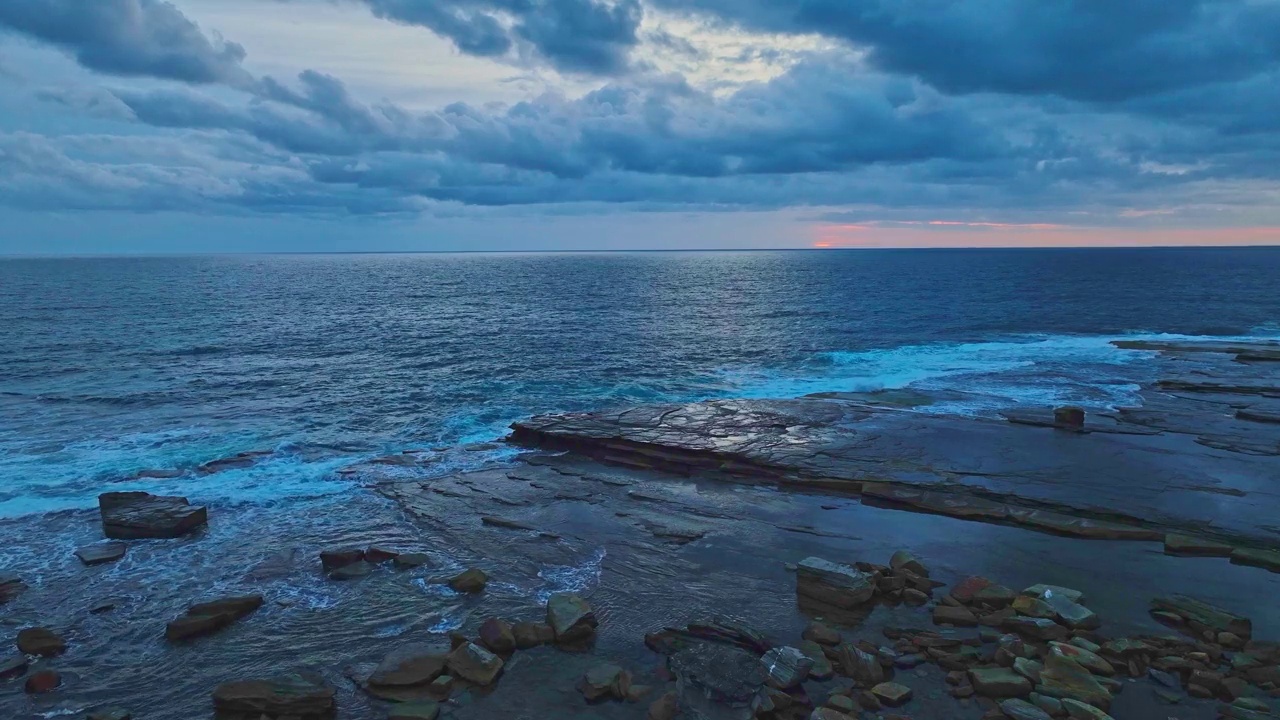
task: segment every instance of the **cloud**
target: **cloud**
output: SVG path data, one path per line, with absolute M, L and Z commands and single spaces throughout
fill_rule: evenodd
M 993 92 L 1024 95 L 1047 94 L 1093 102 L 1113 102 L 1200 85 L 1244 79 L 1274 67 L 1280 57 L 1280 3 L 1267 0 L 1128 0 L 1119 3 L 1102 0 L 794 0 L 651 0 L 666 11 L 696 13 L 757 31 L 811 33 L 842 39 L 868 52 L 868 61 L 884 72 L 914 76 L 947 93 Z
M 3 0 L 0 4 L 0 29 L 8 29 L 60 47 L 75 57 L 82 66 L 100 72 L 124 76 L 147 76 L 193 83 L 224 83 L 237 86 L 248 80 L 250 75 L 240 66 L 246 54 L 240 45 L 209 37 L 171 3 L 155 0 Z
M 638 31 L 644 14 L 639 0 L 361 0 L 376 16 L 397 22 L 425 27 L 449 39 L 464 53 L 485 57 L 503 56 L 523 46 L 535 57 L 545 61 L 560 71 L 604 75 L 621 73 L 628 67 L 630 51 L 639 43 Z

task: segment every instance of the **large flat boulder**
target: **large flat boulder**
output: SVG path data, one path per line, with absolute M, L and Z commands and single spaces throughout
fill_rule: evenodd
M 335 689 L 318 676 L 306 673 L 294 673 L 266 679 L 235 681 L 222 684 L 214 690 L 213 701 L 216 720 L 251 720 L 287 718 L 294 720 L 328 720 L 336 715 Z
M 207 524 L 207 511 L 205 507 L 193 505 L 184 497 L 159 496 L 144 492 L 112 492 L 99 495 L 99 503 L 104 533 L 110 539 L 176 538 L 188 534 Z
M 871 576 L 851 566 L 837 563 L 814 557 L 803 559 L 797 566 L 797 594 L 828 605 L 843 609 L 849 609 L 863 605 L 872 599 L 876 589 L 876 584 Z
M 186 614 L 168 623 L 166 629 L 166 638 L 172 641 L 180 641 L 210 634 L 222 629 L 257 610 L 264 602 L 262 595 L 247 596 L 227 598 L 191 606 Z

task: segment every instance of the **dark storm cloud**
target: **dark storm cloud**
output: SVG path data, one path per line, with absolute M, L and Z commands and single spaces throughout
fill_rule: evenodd
M 8 29 L 59 47 L 71 54 L 84 67 L 105 73 L 127 76 L 147 76 L 197 83 L 243 84 L 250 78 L 241 65 L 246 53 L 240 45 L 206 37 L 197 26 L 170 3 L 159 0 L 1 0 L 0 5 L 0 30 Z
M 540 57 L 559 70 L 595 74 L 616 74 L 627 68 L 630 50 L 639 43 L 638 30 L 643 14 L 639 0 L 361 0 L 379 17 L 398 22 L 426 27 L 451 40 L 464 53 L 488 57 L 505 55 L 521 43 L 526 43 Z
M 654 4 L 669 10 L 695 12 L 754 30 L 817 34 L 846 40 L 868 51 L 871 62 L 884 71 L 917 76 L 943 91 L 1057 95 L 1087 101 L 1116 101 L 1182 88 L 1246 78 L 1274 66 L 1280 58 L 1280 3 L 1269 0 L 837 0 L 653 0 Z

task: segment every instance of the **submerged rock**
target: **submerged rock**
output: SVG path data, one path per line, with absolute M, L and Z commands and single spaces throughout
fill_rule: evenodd
M 476 569 L 469 569 L 450 579 L 448 584 L 454 591 L 473 594 L 483 592 L 488 583 L 488 577 L 482 570 Z
M 803 559 L 797 566 L 797 594 L 827 605 L 842 609 L 848 609 L 860 606 L 871 600 L 877 588 L 870 575 L 851 566 L 835 563 L 815 557 Z
M 323 550 L 320 554 L 320 558 L 324 571 L 329 572 L 365 560 L 365 551 L 360 548 L 336 548 Z
M 29 694 L 43 694 L 52 692 L 62 685 L 62 677 L 58 672 L 51 670 L 42 670 L 34 673 L 27 678 L 24 687 L 25 692 Z
M 304 720 L 326 720 L 335 716 L 336 711 L 335 690 L 316 675 L 305 673 L 294 673 L 267 679 L 228 682 L 217 687 L 212 694 L 217 720 L 260 720 L 264 718 L 271 720 L 297 719 Z
M 252 613 L 262 606 L 264 600 L 260 594 L 222 599 L 191 606 L 184 615 L 168 623 L 166 627 L 166 638 L 171 641 L 180 641 L 211 634 L 228 626 Z
M 552 628 L 557 644 L 579 644 L 589 641 L 594 637 L 598 623 L 590 605 L 579 596 L 566 593 L 559 593 L 551 596 L 547 603 L 547 624 Z
M 75 553 L 85 566 L 91 566 L 113 562 L 123 558 L 128 546 L 122 542 L 105 542 L 78 548 Z
M 344 581 L 357 580 L 366 577 L 374 572 L 375 568 L 373 565 L 363 560 L 343 566 L 329 572 L 328 577 L 333 580 L 338 581 Z
M 802 634 L 803 639 L 812 641 L 822 645 L 834 646 L 839 644 L 842 638 L 839 632 L 820 622 L 810 622 Z
M 35 655 L 43 657 L 51 657 L 59 655 L 66 651 L 66 641 L 60 636 L 47 628 L 35 627 L 19 631 L 16 644 L 19 651 L 27 655 Z
M 387 720 L 436 720 L 440 712 L 439 703 L 429 700 L 396 704 L 388 711 Z
M 4 604 L 16 598 L 26 591 L 27 587 L 17 576 L 9 575 L 0 575 L 0 604 Z
M 1264 568 L 1272 572 L 1280 573 L 1280 552 L 1248 548 L 1235 548 L 1230 555 L 1232 564 Z
M 431 564 L 432 560 L 429 555 L 422 553 L 401 553 L 392 560 L 394 567 L 398 570 L 405 570 Z
M 205 507 L 192 505 L 185 497 L 158 496 L 143 492 L 112 492 L 99 495 L 99 504 L 104 533 L 110 539 L 176 538 L 191 533 L 207 524 L 207 511 Z
M 17 655 L 0 661 L 0 680 L 6 680 L 19 677 L 27 671 L 29 664 L 25 655 Z
M 611 698 L 621 700 L 626 699 L 631 687 L 631 674 L 619 666 L 609 663 L 595 666 L 588 670 L 579 683 L 578 688 L 588 702 L 596 702 Z

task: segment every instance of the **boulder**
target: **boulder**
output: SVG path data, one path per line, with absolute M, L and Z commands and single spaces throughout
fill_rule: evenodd
M 111 492 L 99 495 L 99 505 L 104 534 L 111 539 L 175 538 L 191 533 L 207 524 L 207 511 L 205 507 L 193 505 L 184 497 L 159 496 L 143 492 Z
M 405 645 L 393 650 L 384 657 L 367 680 L 368 685 L 375 688 L 398 688 L 422 686 L 431 683 L 444 672 L 452 647 L 446 639 L 430 643 Z
M 834 667 L 826 655 L 822 645 L 810 640 L 804 640 L 799 646 L 800 651 L 804 653 L 812 662 L 809 674 L 810 679 L 818 681 L 828 681 L 834 676 Z
M 555 634 L 551 627 L 545 623 L 523 622 L 516 622 L 512 628 L 512 635 L 517 649 L 530 649 L 541 645 L 552 644 L 555 640 Z
M 906 571 L 921 577 L 929 577 L 929 572 L 925 565 L 920 561 L 911 553 L 905 550 L 899 550 L 892 555 L 890 561 L 890 566 L 893 571 Z
M 1027 678 L 1007 668 L 978 668 L 969 671 L 969 679 L 976 692 L 984 697 L 993 698 L 1025 697 L 1032 691 L 1032 684 Z
M 227 598 L 191 606 L 184 615 L 168 623 L 166 627 L 166 638 L 171 641 L 180 641 L 210 634 L 222 629 L 257 610 L 263 603 L 263 597 L 259 595 L 246 596 Z
M 878 657 L 850 643 L 843 643 L 835 649 L 835 658 L 841 669 L 843 674 L 853 679 L 856 684 L 861 687 L 870 687 L 885 681 L 884 668 L 881 664 Z
M 51 692 L 61 686 L 62 682 L 61 676 L 58 672 L 51 670 L 42 670 L 34 673 L 27 678 L 24 687 L 25 692 L 29 694 L 43 694 Z
M 216 716 L 220 719 L 225 717 L 237 720 L 285 720 L 325 720 L 334 717 L 336 712 L 335 689 L 318 676 L 307 673 L 293 673 L 266 679 L 235 681 L 221 684 L 213 691 L 213 702 Z
M 373 573 L 376 568 L 371 564 L 362 560 L 335 569 L 329 572 L 328 576 L 331 580 L 340 581 L 349 581 L 361 579 Z
M 675 691 L 669 691 L 650 704 L 646 716 L 647 720 L 675 720 L 680 712 L 678 696 Z
M 393 560 L 401 554 L 396 551 L 376 546 L 371 546 L 365 553 L 364 560 L 372 564 L 379 564 Z
M 396 704 L 388 711 L 387 720 L 436 720 L 440 712 L 439 703 L 429 700 Z
M 365 551 L 360 548 L 331 548 L 321 551 L 320 558 L 324 571 L 329 572 L 365 560 Z
M 590 605 L 579 596 L 567 593 L 559 593 L 551 596 L 547 603 L 547 624 L 551 627 L 557 644 L 570 645 L 588 642 L 594 637 L 598 623 Z
M 1015 698 L 1010 698 L 999 703 L 1000 710 L 1011 720 L 1052 720 L 1051 716 L 1041 708 L 1027 701 Z
M 871 693 L 884 705 L 890 707 L 898 707 L 910 701 L 913 695 L 912 689 L 902 684 L 891 682 L 884 682 L 871 687 Z
M 759 655 L 735 645 L 697 640 L 693 640 L 668 657 L 668 668 L 679 681 L 684 700 L 726 705 L 731 708 L 747 708 L 764 684 L 766 677 Z
M 797 594 L 827 605 L 842 609 L 848 609 L 860 606 L 871 600 L 875 592 L 876 586 L 871 576 L 851 566 L 835 563 L 811 556 L 801 561 L 797 568 Z
M 15 655 L 15 656 L 0 660 L 0 681 L 19 677 L 27 671 L 29 664 L 25 655 Z
M 1071 699 L 1099 707 L 1109 707 L 1112 695 L 1083 667 L 1072 659 L 1059 654 L 1050 653 L 1045 658 L 1040 680 L 1036 688 L 1040 694 L 1064 700 Z
M 24 629 L 18 632 L 16 645 L 19 651 L 27 655 L 34 655 L 44 657 L 51 657 L 59 655 L 65 652 L 67 646 L 64 639 L 52 631 L 46 628 L 37 627 Z
M 578 688 L 588 702 L 597 702 L 611 698 L 621 700 L 626 699 L 630 689 L 631 681 L 630 673 L 619 666 L 609 663 L 594 666 L 588 670 L 578 684 Z
M 85 566 L 91 566 L 113 562 L 123 558 L 128 546 L 122 542 L 104 542 L 78 548 L 75 553 Z
M 481 570 L 472 568 L 463 572 L 449 580 L 449 585 L 454 591 L 473 594 L 483 592 L 488 583 L 488 575 Z
M 488 618 L 480 627 L 478 632 L 480 644 L 491 651 L 500 655 L 508 655 L 516 649 L 516 644 L 511 624 L 499 618 Z
M 1024 595 L 1021 595 L 1013 601 L 1012 606 L 1015 611 L 1020 615 L 1033 618 L 1045 618 L 1052 619 L 1056 617 L 1056 613 L 1052 607 L 1046 602 L 1038 598 Z
M 833 646 L 838 645 L 841 641 L 841 634 L 837 631 L 822 623 L 814 621 L 810 623 L 802 633 L 802 639 L 809 640 L 815 642 L 821 645 Z
M 971 576 L 952 587 L 951 596 L 963 604 L 968 604 L 974 601 L 976 594 L 992 585 L 992 582 L 987 578 L 979 576 Z
M 491 684 L 502 670 L 504 664 L 502 659 L 478 645 L 469 642 L 452 651 L 448 657 L 447 666 L 452 676 L 458 677 L 477 685 L 483 686 Z
M 432 560 L 430 556 L 424 553 L 402 553 L 393 558 L 393 566 L 398 570 L 405 570 L 431 564 Z
M 1115 674 L 1115 668 L 1106 660 L 1090 651 L 1071 644 L 1059 642 L 1050 642 L 1050 654 L 1069 658 L 1096 675 L 1111 676 Z
M 979 618 L 970 610 L 962 606 L 939 605 L 934 608 L 932 615 L 933 623 L 941 625 L 950 625 L 958 627 L 977 627 Z
M 792 690 L 799 686 L 807 679 L 814 664 L 813 660 L 799 649 L 791 647 L 779 647 L 770 650 L 762 656 L 761 661 L 764 667 L 770 683 L 781 690 Z

